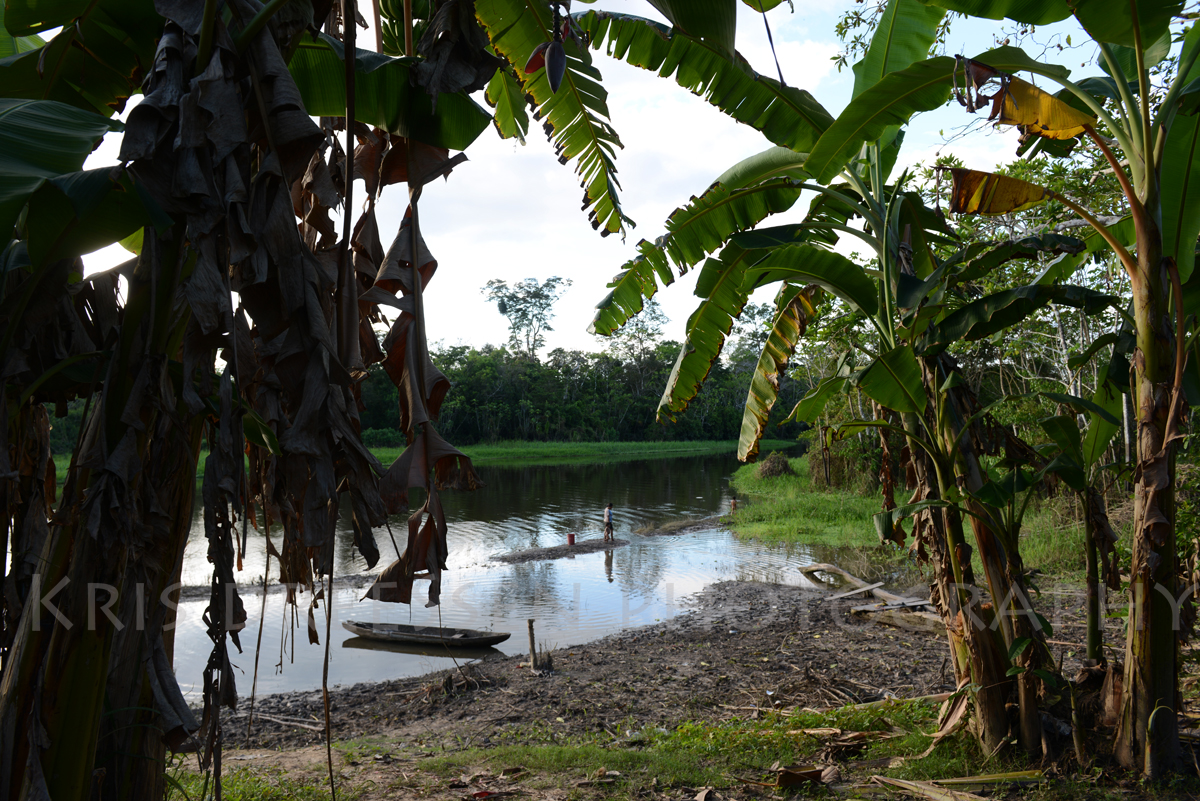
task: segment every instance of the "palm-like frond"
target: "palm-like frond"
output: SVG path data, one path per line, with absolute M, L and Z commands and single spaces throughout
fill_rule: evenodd
M 609 55 L 666 77 L 673 76 L 680 85 L 713 104 L 735 119 L 759 130 L 773 143 L 800 152 L 807 152 L 820 136 L 833 122 L 833 118 L 808 91 L 781 85 L 778 81 L 757 73 L 739 53 L 730 59 L 713 45 L 644 18 L 607 12 L 590 11 L 578 17 L 578 22 L 589 35 L 593 49 L 604 47 Z
M 585 190 L 584 206 L 594 226 L 604 234 L 622 232 L 634 224 L 623 212 L 620 204 L 614 159 L 616 148 L 623 147 L 615 130 L 608 122 L 607 92 L 600 83 L 601 75 L 593 65 L 590 52 L 569 40 L 564 43 L 567 55 L 567 68 L 558 92 L 551 89 L 544 69 L 525 74 L 523 68 L 536 47 L 552 40 L 553 16 L 548 3 L 538 0 L 476 0 L 476 16 L 487 31 L 495 50 L 513 65 L 523 93 L 533 98 L 538 118 L 543 119 L 561 162 L 577 159 L 576 171 Z

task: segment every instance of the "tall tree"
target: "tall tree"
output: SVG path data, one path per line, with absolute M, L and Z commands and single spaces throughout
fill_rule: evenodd
M 544 344 L 544 333 L 555 329 L 549 324 L 553 316 L 553 305 L 571 285 L 573 281 L 557 276 L 552 276 L 541 283 L 534 277 L 510 284 L 502 279 L 491 279 L 481 291 L 489 302 L 495 302 L 500 313 L 508 318 L 510 334 L 509 343 L 515 349 L 523 350 L 528 356 L 535 357 L 537 352 Z

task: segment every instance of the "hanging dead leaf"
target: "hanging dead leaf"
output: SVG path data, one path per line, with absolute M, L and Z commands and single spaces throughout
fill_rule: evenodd
M 1023 131 L 1051 139 L 1060 140 L 1072 139 L 1083 133 L 1085 128 L 1095 126 L 1096 118 L 1069 105 L 1060 99 L 1023 80 L 1014 77 L 1008 80 L 1004 89 L 997 97 L 997 102 L 989 119 L 1001 124 L 1021 126 Z
M 986 172 L 959 168 L 951 168 L 953 183 L 950 205 L 950 212 L 964 214 L 998 215 L 1022 210 L 1036 206 L 1053 195 L 1044 188 L 1021 180 Z

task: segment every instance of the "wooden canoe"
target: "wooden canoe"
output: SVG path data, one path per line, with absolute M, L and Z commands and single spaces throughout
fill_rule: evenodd
M 510 638 L 510 633 L 480 631 L 461 628 L 443 628 L 428 626 L 417 626 L 404 624 L 343 621 L 342 625 L 345 629 L 358 636 L 370 639 L 395 643 L 430 644 L 441 645 L 452 648 L 476 648 L 496 645 Z

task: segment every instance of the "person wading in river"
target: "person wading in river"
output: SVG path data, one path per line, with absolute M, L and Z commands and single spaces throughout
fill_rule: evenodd
M 605 508 L 604 513 L 604 541 L 611 541 L 614 539 L 613 532 L 613 522 L 612 513 L 613 505 L 610 501 Z

